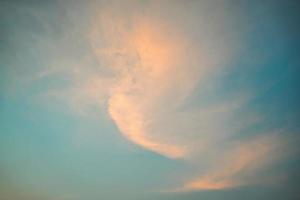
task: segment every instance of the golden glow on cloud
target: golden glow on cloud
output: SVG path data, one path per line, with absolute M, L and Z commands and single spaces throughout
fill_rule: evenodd
M 110 98 L 109 103 L 109 112 L 113 120 L 114 120 L 121 131 L 129 140 L 145 148 L 161 154 L 173 158 L 182 157 L 185 153 L 183 149 L 174 145 L 164 144 L 151 139 L 146 135 L 145 131 L 146 123 L 139 111 L 137 107 L 131 99 L 127 96 L 123 94 L 115 94 Z
M 174 144 L 170 142 L 163 141 L 149 132 L 149 124 L 151 120 L 155 120 L 151 115 L 153 116 L 162 102 L 173 89 L 178 69 L 175 65 L 181 62 L 180 58 L 181 56 L 180 52 L 183 48 L 180 43 L 180 40 L 176 40 L 166 33 L 166 27 L 145 18 L 135 17 L 130 21 L 124 20 L 120 17 L 105 14 L 101 14 L 99 18 L 99 22 L 92 31 L 91 36 L 93 43 L 94 50 L 100 61 L 106 64 L 111 68 L 114 74 L 114 83 L 111 87 L 108 103 L 109 114 L 125 137 L 131 141 L 147 149 L 172 158 L 182 157 L 186 152 L 185 148 Z M 103 48 L 96 45 L 100 38 L 105 38 L 98 42 L 101 45 L 106 44 Z
M 90 108 L 94 111 L 95 105 L 105 110 L 124 138 L 145 150 L 151 151 L 171 159 L 180 159 L 192 170 L 182 172 L 184 179 L 172 185 L 169 191 L 218 190 L 252 184 L 262 181 L 259 174 L 282 158 L 280 151 L 284 147 L 283 139 L 276 136 L 276 130 L 261 134 L 255 132 L 265 121 L 263 114 L 252 108 L 248 100 L 254 96 L 251 92 L 245 91 L 246 86 L 230 87 L 231 84 L 243 77 L 238 78 L 223 87 L 223 81 L 241 71 L 232 68 L 236 54 L 244 44 L 240 32 L 227 8 L 225 1 L 190 1 L 185 3 L 178 1 L 113 1 L 93 2 L 89 15 L 80 31 L 74 33 L 66 26 L 66 34 L 62 38 L 37 36 L 38 49 L 49 50 L 41 57 L 41 61 L 46 58 L 52 61 L 45 64 L 46 69 L 39 72 L 35 78 L 40 79 L 47 77 L 53 78 L 53 82 L 46 79 L 47 87 L 55 84 L 55 89 L 46 91 L 49 96 L 62 97 L 67 100 L 72 107 L 81 113 Z M 84 45 L 84 52 L 77 48 L 87 41 L 88 45 Z M 253 139 L 248 131 L 260 136 Z M 75 41 L 74 45 L 70 45 L 70 41 Z M 62 83 L 56 85 L 57 80 Z M 45 21 L 45 26 L 50 22 Z
M 201 190 L 220 189 L 224 189 L 248 184 L 252 184 L 258 180 L 253 180 L 253 178 L 260 179 L 254 176 L 258 171 L 278 160 L 282 155 L 277 152 L 280 148 L 280 141 L 278 137 L 270 137 L 261 137 L 257 138 L 252 141 L 243 142 L 238 145 L 231 151 L 225 155 L 222 160 L 215 164 L 215 168 L 207 172 L 208 173 L 204 176 L 196 179 L 185 184 L 182 190 Z M 276 156 L 273 155 L 276 153 Z
M 106 91 L 109 115 L 125 138 L 141 147 L 172 159 L 181 158 L 195 166 L 200 166 L 200 163 L 208 163 L 205 169 L 200 169 L 201 173 L 185 183 L 178 191 L 224 189 L 252 183 L 256 173 L 263 169 L 265 165 L 272 163 L 273 150 L 280 141 L 271 137 L 259 138 L 254 141 L 247 141 L 237 145 L 227 145 L 232 143 L 228 138 L 260 120 L 260 115 L 253 113 L 241 114 L 239 110 L 247 100 L 248 94 L 238 94 L 230 99 L 213 102 L 198 102 L 197 107 L 182 110 L 183 101 L 192 94 L 195 87 L 199 87 L 201 95 L 208 93 L 215 84 L 212 74 L 222 72 L 236 50 L 235 45 L 231 40 L 227 40 L 226 35 L 232 30 L 227 30 L 223 18 L 211 24 L 207 24 L 205 19 L 209 18 L 210 14 L 205 9 L 197 17 L 201 22 L 201 27 L 194 28 L 194 24 L 184 23 L 180 25 L 188 30 L 183 31 L 178 28 L 177 19 L 190 22 L 194 20 L 192 15 L 176 13 L 171 18 L 145 14 L 138 12 L 130 12 L 115 5 L 102 8 L 92 26 L 89 37 L 92 50 L 99 64 L 106 73 L 104 77 L 108 84 L 104 85 Z M 235 114 L 237 110 L 239 114 L 238 119 Z M 186 35 L 187 31 L 191 35 Z
M 185 190 L 214 190 L 225 189 L 233 186 L 233 183 L 232 183 L 228 181 L 215 181 L 208 179 L 202 179 L 200 180 L 191 182 L 185 185 L 186 186 L 182 189 Z

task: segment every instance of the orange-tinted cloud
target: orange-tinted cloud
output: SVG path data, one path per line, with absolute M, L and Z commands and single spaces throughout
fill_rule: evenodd
M 44 56 L 51 60 L 45 69 L 37 74 L 36 79 L 54 77 L 56 83 L 58 76 L 64 81 L 58 88 L 47 92 L 53 96 L 63 96 L 76 110 L 81 112 L 91 105 L 104 107 L 124 138 L 141 147 L 172 159 L 181 159 L 193 168 L 194 172 L 187 172 L 187 177 L 192 176 L 178 191 L 230 188 L 253 183 L 258 173 L 282 158 L 276 151 L 282 148 L 282 141 L 272 134 L 233 145 L 235 136 L 240 135 L 245 129 L 254 127 L 263 118 L 260 114 L 246 106 L 249 95 L 248 91 L 235 91 L 230 94 L 217 88 L 223 83 L 216 76 L 230 71 L 231 60 L 241 45 L 235 30 L 239 31 L 239 27 L 232 28 L 234 21 L 227 12 L 231 13 L 223 2 L 203 1 L 191 1 L 187 2 L 173 1 L 154 2 L 150 1 L 105 1 L 98 4 L 94 2 L 92 7 L 98 11 L 91 13 L 90 29 L 82 32 L 83 36 L 80 40 L 88 40 L 87 49 L 84 55 L 76 48 L 76 54 L 69 48 L 71 41 L 77 41 L 77 37 L 70 40 L 72 29 L 66 28 L 67 35 L 59 39 L 37 38 L 37 49 L 47 50 Z M 88 31 L 88 36 L 83 35 Z
M 222 47 L 211 54 L 215 41 L 206 41 L 204 33 L 200 33 L 204 37 L 199 46 L 195 44 L 184 35 L 184 31 L 179 29 L 173 19 L 161 18 L 149 13 L 145 14 L 138 11 L 134 12 L 129 12 L 123 7 L 116 5 L 111 5 L 102 9 L 97 16 L 91 30 L 90 41 L 93 51 L 103 67 L 111 69 L 113 84 L 109 86 L 108 103 L 109 114 L 125 137 L 140 146 L 168 157 L 175 158 L 187 156 L 194 141 L 183 139 L 179 134 L 195 134 L 188 130 L 188 124 L 183 124 L 187 129 L 178 126 L 180 133 L 175 133 L 163 124 L 174 123 L 174 118 L 186 115 L 190 117 L 195 114 L 176 112 L 176 110 L 191 93 L 199 81 L 208 78 L 211 71 L 215 71 L 217 63 L 222 62 L 223 58 L 219 59 L 220 54 L 227 54 L 231 51 Z M 193 123 L 190 129 L 194 129 L 197 123 Z M 201 115 L 200 111 L 194 117 Z
M 248 140 L 236 145 L 230 138 L 256 123 L 261 121 L 261 115 L 253 111 L 241 112 L 242 108 L 247 102 L 249 95 L 246 91 L 237 91 L 235 95 L 227 99 L 216 99 L 211 102 L 197 100 L 197 106 L 190 106 L 185 102 L 192 95 L 196 87 L 201 96 L 211 95 L 217 81 L 214 76 L 231 68 L 227 65 L 238 48 L 238 38 L 233 41 L 232 30 L 228 24 L 223 7 L 208 3 L 199 3 L 202 12 L 190 13 L 191 6 L 185 10 L 175 3 L 172 7 L 163 3 L 159 5 L 150 3 L 145 8 L 143 4 L 125 3 L 111 3 L 101 7 L 100 11 L 96 14 L 91 27 L 89 38 L 92 51 L 101 69 L 105 69 L 106 74 L 98 79 L 110 80 L 105 82 L 100 81 L 105 91 L 108 113 L 124 137 L 142 148 L 173 159 L 181 158 L 195 168 L 194 173 L 198 175 L 185 183 L 176 191 L 224 189 L 253 183 L 256 175 L 267 166 L 272 164 L 279 156 L 273 159 L 275 150 L 280 147 L 280 140 L 273 136 L 259 137 L 254 140 Z M 218 18 L 208 11 L 215 8 Z M 98 90 L 89 89 L 88 95 Z M 171 9 L 168 13 L 164 13 L 166 8 Z M 205 163 L 204 167 L 198 163 Z
M 178 86 L 178 81 L 181 81 L 180 77 L 188 76 L 189 71 L 177 66 L 183 63 L 184 45 L 183 39 L 178 36 L 172 36 L 168 34 L 169 28 L 154 20 L 141 16 L 132 15 L 125 19 L 117 15 L 113 15 L 109 12 L 100 13 L 99 22 L 95 24 L 91 34 L 91 38 L 95 53 L 101 61 L 110 67 L 115 77 L 115 84 L 111 87 L 110 94 L 108 98 L 108 106 L 109 114 L 125 137 L 131 141 L 145 148 L 166 156 L 172 158 L 182 157 L 186 152 L 185 148 L 170 141 L 168 142 L 161 140 L 158 135 L 151 134 L 149 130 L 150 123 L 156 120 L 155 117 L 159 109 L 163 109 L 162 104 L 170 100 L 170 96 L 174 95 L 176 89 L 180 90 Z M 103 41 L 104 47 L 97 46 L 99 40 Z M 188 84 L 192 84 L 194 81 L 190 80 Z M 179 94 L 184 91 L 176 91 Z
M 235 145 L 232 150 L 227 151 L 212 167 L 211 169 L 204 173 L 204 175 L 186 183 L 180 190 L 186 191 L 193 190 L 200 190 L 223 189 L 257 183 L 263 180 L 263 177 L 256 176 L 261 172 L 271 165 L 283 158 L 288 152 L 283 154 L 281 151 L 283 143 L 280 137 L 272 135 L 270 136 L 258 137 L 249 141 L 245 141 Z

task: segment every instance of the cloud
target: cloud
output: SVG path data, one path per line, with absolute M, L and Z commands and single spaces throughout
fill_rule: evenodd
M 249 100 L 254 94 L 249 91 L 238 91 L 228 93 L 220 75 L 232 72 L 232 60 L 237 57 L 243 43 L 235 25 L 234 15 L 224 2 L 188 1 L 183 4 L 179 1 L 165 2 L 117 2 L 108 2 L 92 3 L 93 10 L 89 14 L 88 29 L 78 35 L 68 34 L 74 30 L 69 28 L 70 24 L 65 25 L 67 34 L 58 39 L 38 37 L 36 45 L 46 59 L 47 66 L 36 73 L 32 79 L 34 83 L 47 79 L 63 79 L 62 83 L 43 92 L 48 96 L 65 99 L 76 111 L 84 113 L 87 108 L 97 106 L 105 109 L 124 137 L 140 147 L 171 159 L 181 159 L 193 168 L 193 172 L 186 172 L 186 179 L 174 186 L 175 191 L 182 191 L 230 188 L 254 183 L 260 173 L 283 158 L 277 152 L 283 148 L 282 138 L 270 133 L 250 139 L 244 139 L 244 133 L 264 122 L 264 115 L 246 106 Z M 87 43 L 81 52 L 76 45 L 70 47 L 70 41 L 79 41 Z
M 217 161 L 204 175 L 186 183 L 183 187 L 179 189 L 180 191 L 201 190 L 222 189 L 226 189 L 238 186 L 261 183 L 266 180 L 275 177 L 264 178 L 261 172 L 282 159 L 288 152 L 283 153 L 282 151 L 284 142 L 283 142 L 281 137 L 276 134 L 273 134 L 269 136 L 261 136 L 231 145 L 234 146 L 228 149 Z
M 91 30 L 90 42 L 94 52 L 102 66 L 110 68 L 115 81 L 108 98 L 109 113 L 125 137 L 138 145 L 171 158 L 183 157 L 188 152 L 189 144 L 181 144 L 180 139 L 165 127 L 161 127 L 161 120 L 167 123 L 175 123 L 173 116 L 182 115 L 192 116 L 187 112 L 181 113 L 176 111 L 192 93 L 196 86 L 200 81 L 204 82 L 212 73 L 221 68 L 224 61 L 224 54 L 230 54 L 230 50 L 216 44 L 225 42 L 216 36 L 212 41 L 208 40 L 206 33 L 208 32 L 205 23 L 201 21 L 203 31 L 186 24 L 193 16 L 185 17 L 187 13 L 177 14 L 173 13 L 170 18 L 157 16 L 162 13 L 166 5 L 162 5 L 163 9 L 155 7 L 158 5 L 149 5 L 150 11 L 145 10 L 141 5 L 129 5 L 139 10 L 132 13 L 126 13 L 126 5 L 119 6 L 113 4 L 100 10 Z M 182 22 L 181 26 L 186 32 L 198 31 L 197 35 L 191 37 L 203 36 L 198 39 L 199 44 L 194 44 L 193 38 L 188 38 L 176 23 L 177 19 Z M 222 25 L 221 21 L 217 25 L 211 25 L 211 35 Z M 208 16 L 201 16 L 200 20 L 205 21 Z M 175 5 L 171 9 L 177 10 L 179 5 Z M 187 123 L 182 125 L 186 127 Z M 231 45 L 229 41 L 227 45 Z
M 175 104 L 178 100 L 178 97 L 185 95 L 185 91 L 179 91 L 181 85 L 175 82 L 179 80 L 183 82 L 186 78 L 186 86 L 180 90 L 186 90 L 193 84 L 194 80 L 189 79 L 189 71 L 180 69 L 177 65 L 181 63 L 183 47 L 180 40 L 170 39 L 167 34 L 162 31 L 163 27 L 156 27 L 160 25 L 139 17 L 137 21 L 132 24 L 132 30 L 128 30 L 123 23 L 121 17 L 116 19 L 114 17 L 101 15 L 100 26 L 107 27 L 112 26 L 113 31 L 117 28 L 118 32 L 108 33 L 107 38 L 105 30 L 104 33 L 108 47 L 97 49 L 95 50 L 100 59 L 107 61 L 107 66 L 111 67 L 117 77 L 108 100 L 109 112 L 112 118 L 126 138 L 143 147 L 170 157 L 179 157 L 183 156 L 185 150 L 181 147 L 163 142 L 149 133 L 149 124 L 153 122 L 160 109 L 165 109 L 160 105 L 169 101 L 171 96 L 174 96 Z M 181 96 L 175 97 L 174 90 L 177 85 L 177 93 Z M 107 24 L 107 19 L 114 19 L 114 21 Z M 119 38 L 116 42 L 111 36 Z M 119 29 L 120 25 L 124 29 Z M 102 34 L 97 36 L 101 38 Z
M 196 105 L 191 106 L 188 102 L 193 95 L 196 89 L 204 96 L 209 96 L 217 83 L 215 77 L 222 72 L 230 70 L 230 61 L 239 49 L 239 38 L 229 39 L 236 35 L 230 27 L 224 7 L 202 2 L 183 9 L 177 2 L 171 6 L 147 4 L 147 8 L 137 4 L 121 6 L 113 4 L 100 10 L 92 27 L 90 35 L 90 42 L 94 52 L 102 67 L 110 68 L 114 82 L 111 87 L 108 97 L 108 112 L 124 137 L 141 147 L 172 159 L 182 159 L 199 169 L 194 172 L 203 174 L 199 177 L 188 180 L 177 191 L 220 189 L 230 188 L 255 183 L 258 179 L 257 174 L 261 173 L 266 167 L 276 163 L 281 157 L 272 158 L 281 147 L 281 140 L 272 134 L 264 134 L 260 137 L 244 141 L 231 139 L 248 128 L 263 122 L 263 116 L 257 112 L 243 109 L 253 94 L 238 90 L 232 97 L 206 102 L 197 101 Z M 190 14 L 189 8 L 193 6 L 201 10 L 200 5 L 206 8 L 213 8 L 214 12 L 210 13 L 205 11 L 199 15 L 195 13 Z M 136 8 L 134 12 L 129 13 L 126 8 L 128 6 Z M 218 11 L 217 20 L 208 20 Z M 188 24 L 197 18 L 197 24 Z M 208 163 L 205 167 L 200 167 L 200 163 Z M 170 10 L 167 16 L 164 12 L 166 9 Z M 242 141 L 237 145 L 231 144 L 238 141 Z

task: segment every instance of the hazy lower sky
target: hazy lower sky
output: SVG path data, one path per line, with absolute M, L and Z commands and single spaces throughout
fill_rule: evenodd
M 0 4 L 0 200 L 97 200 L 102 199 L 117 200 L 219 200 L 246 199 L 253 200 L 280 199 L 295 200 L 300 198 L 299 188 L 300 182 L 299 138 L 300 66 L 300 34 L 299 23 L 300 4 L 296 1 L 247 0 L 125 1 L 72 0 L 34 1 L 2 0 Z

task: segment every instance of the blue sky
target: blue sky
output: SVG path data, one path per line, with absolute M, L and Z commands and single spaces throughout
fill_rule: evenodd
M 98 199 L 179 200 L 210 199 L 298 199 L 299 171 L 299 77 L 299 29 L 297 25 L 299 18 L 299 3 L 294 1 L 126 1 L 1 1 L 0 7 L 0 199 L 94 200 Z

